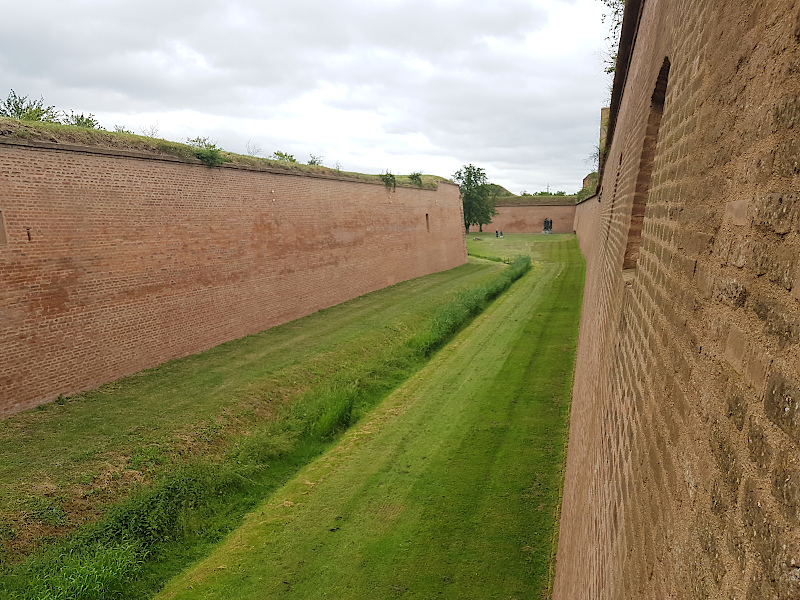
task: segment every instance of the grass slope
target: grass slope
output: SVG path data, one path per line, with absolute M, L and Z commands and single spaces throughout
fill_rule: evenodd
M 431 320 L 458 292 L 493 282 L 504 272 L 502 265 L 473 260 L 468 265 L 393 286 L 258 334 L 224 344 L 204 353 L 171 362 L 86 393 L 0 421 L 0 509 L 0 597 L 79 597 L 146 597 L 241 522 L 241 516 L 329 446 L 331 438 L 417 370 L 425 361 L 410 343 L 427 332 Z M 81 595 L 66 589 L 83 576 L 88 582 Z
M 189 144 L 125 132 L 108 131 L 58 123 L 35 121 L 23 121 L 11 118 L 0 117 L 0 139 L 18 140 L 91 146 L 102 148 L 141 152 L 157 155 L 164 155 L 193 160 L 197 157 L 197 148 Z M 349 180 L 383 183 L 381 175 L 350 172 L 324 166 L 302 164 L 238 154 L 221 150 L 220 157 L 224 162 L 261 169 L 277 170 L 299 174 L 313 174 Z M 436 189 L 440 181 L 451 181 L 446 178 L 434 175 L 421 175 L 421 187 L 428 189 Z M 418 187 L 409 175 L 396 175 L 396 185 L 403 187 Z
M 246 518 L 243 526 L 228 537 L 216 552 L 167 585 L 158 599 L 230 598 L 533 598 L 548 594 L 553 556 L 584 268 L 574 236 L 511 235 L 481 243 L 482 254 L 498 256 L 525 251 L 538 261 L 532 273 L 522 278 L 407 382 L 386 398 L 363 422 L 350 430 L 334 448 L 309 465 Z

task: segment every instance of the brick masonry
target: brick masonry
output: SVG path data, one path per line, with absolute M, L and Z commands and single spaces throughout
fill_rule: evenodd
M 168 360 L 198 352 L 228 340 L 251 334 L 397 282 L 458 266 L 467 260 L 458 187 L 442 183 L 437 191 L 401 188 L 391 193 L 381 184 L 235 168 L 210 168 L 184 161 L 48 144 L 39 147 L 0 142 L 0 418 L 67 394 L 87 389 Z
M 496 209 L 498 214 L 492 218 L 492 223 L 486 226 L 487 231 L 501 230 L 505 233 L 541 233 L 543 229 L 544 219 L 549 218 L 553 220 L 553 233 L 573 233 L 573 226 L 576 208 L 574 204 L 570 205 L 498 205 Z
M 795 0 L 628 0 L 615 87 L 612 136 L 601 179 L 601 202 L 591 199 L 578 206 L 575 224 L 587 266 L 554 593 L 555 599 L 800 599 L 800 158 L 800 7 Z M 659 108 L 658 88 L 667 86 Z

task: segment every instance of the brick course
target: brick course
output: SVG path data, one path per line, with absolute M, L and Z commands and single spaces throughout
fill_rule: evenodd
M 256 332 L 398 282 L 460 265 L 467 260 L 458 187 L 442 183 L 437 191 L 402 188 L 392 192 L 377 184 L 231 167 L 211 168 L 185 161 L 90 148 L 0 143 L 0 210 L 5 234 L 0 246 L 0 417 L 116 378 Z
M 625 25 L 632 48 L 628 64 L 624 43 L 615 83 L 612 136 L 601 179 L 602 203 L 592 198 L 577 207 L 575 226 L 587 265 L 555 583 L 555 599 L 697 598 L 800 599 L 800 294 L 797 289 L 800 248 L 799 151 L 800 43 L 796 30 L 800 9 L 795 1 L 628 0 Z M 667 58 L 669 62 L 665 103 L 654 149 L 652 99 Z M 652 173 L 642 178 L 642 164 L 652 158 Z

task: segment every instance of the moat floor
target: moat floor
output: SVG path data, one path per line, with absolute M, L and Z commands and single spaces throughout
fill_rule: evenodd
M 469 236 L 470 253 L 489 257 L 531 253 L 535 267 L 432 359 L 428 365 L 388 397 L 329 451 L 311 464 L 248 515 L 242 526 L 225 539 L 214 553 L 168 583 L 158 598 L 505 598 L 536 598 L 551 585 L 575 352 L 585 266 L 574 236 L 510 235 L 502 239 L 474 233 Z

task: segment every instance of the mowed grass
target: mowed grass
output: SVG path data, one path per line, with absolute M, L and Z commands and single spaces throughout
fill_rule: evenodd
M 0 596 L 36 597 L 82 577 L 93 579 L 80 597 L 145 597 L 160 587 L 164 580 L 201 555 L 241 521 L 242 515 L 328 447 L 340 432 L 421 367 L 425 360 L 409 343 L 426 330 L 433 314 L 462 291 L 495 281 L 505 266 L 473 259 L 470 264 L 387 288 L 255 335 L 230 342 L 203 353 L 170 362 L 103 387 L 0 421 L 0 542 Z
M 537 598 L 549 595 L 553 563 L 584 267 L 575 236 L 512 235 L 479 243 L 483 255 L 501 257 L 525 251 L 537 261 L 532 269 L 436 355 L 432 361 L 388 397 L 323 456 L 306 467 L 247 516 L 243 525 L 228 537 L 215 552 L 166 585 L 159 599 L 264 598 Z

